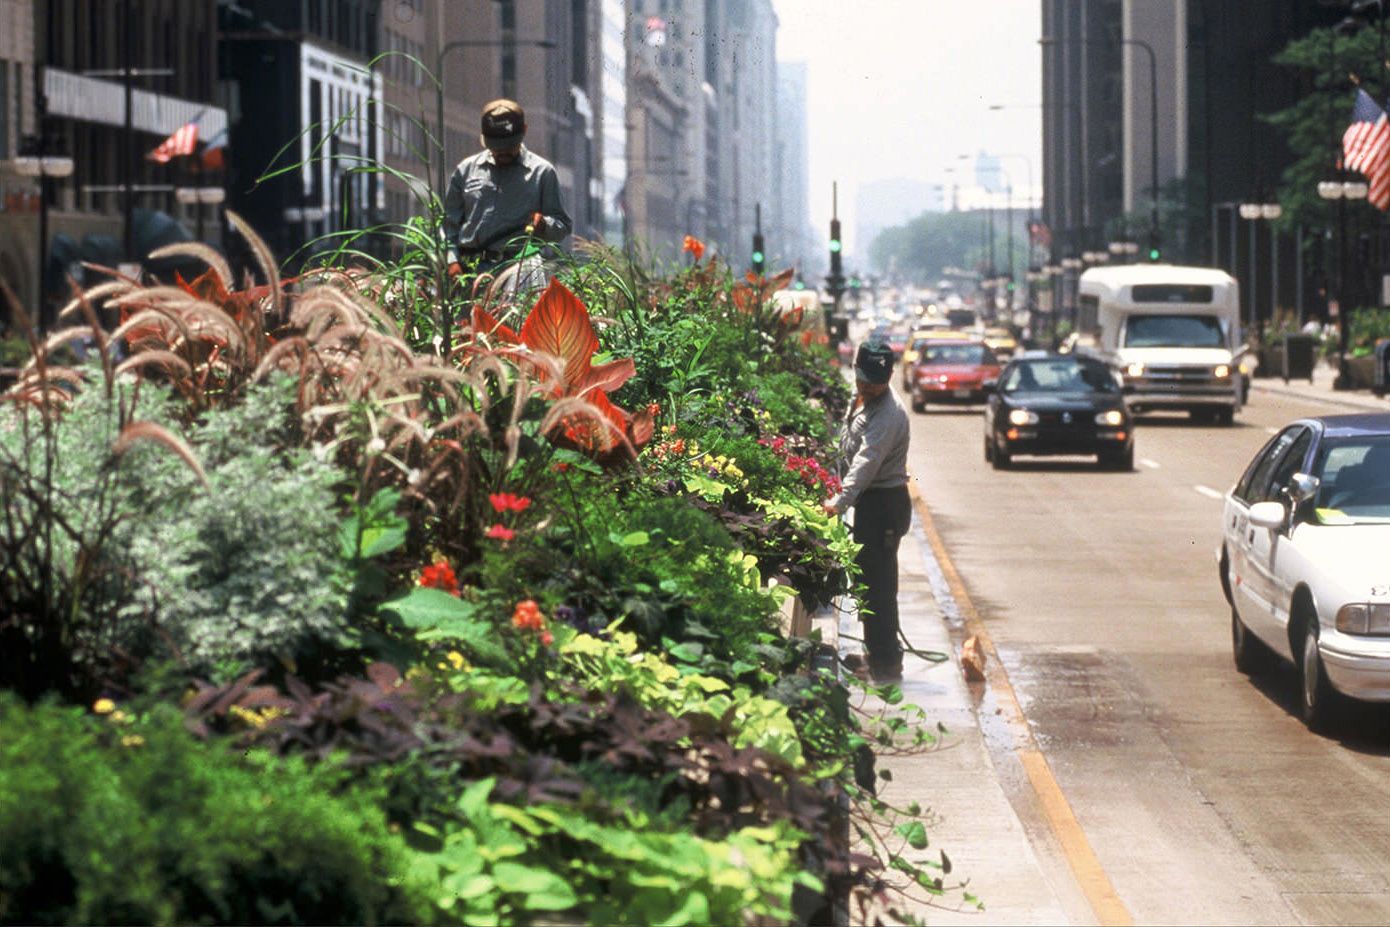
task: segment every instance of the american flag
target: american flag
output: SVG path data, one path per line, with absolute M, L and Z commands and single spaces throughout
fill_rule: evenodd
M 198 135 L 198 118 L 179 128 L 161 144 L 146 155 L 147 159 L 167 164 L 174 156 L 191 155 L 195 149 Z
M 1353 111 L 1353 121 L 1345 131 L 1343 138 L 1343 154 L 1345 167 L 1359 172 L 1366 176 L 1369 185 L 1368 200 L 1383 211 L 1390 205 L 1390 122 L 1385 111 L 1363 90 L 1358 88 Z

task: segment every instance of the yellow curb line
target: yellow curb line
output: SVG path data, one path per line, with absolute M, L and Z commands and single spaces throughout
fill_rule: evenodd
M 913 481 L 909 479 L 909 491 L 933 552 L 970 635 L 975 636 L 984 650 L 987 682 L 1015 736 L 1016 751 L 1044 813 L 1065 854 L 1068 863 L 1099 924 L 1127 927 L 1134 921 L 1111 883 L 1034 738 L 997 652 L 936 529 L 928 506 Z

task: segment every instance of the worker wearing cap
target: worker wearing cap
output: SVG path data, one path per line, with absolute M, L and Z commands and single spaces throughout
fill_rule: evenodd
M 902 651 L 899 636 L 897 547 L 911 524 L 911 504 L 907 488 L 907 457 L 911 426 L 904 406 L 889 386 L 895 363 L 894 351 L 882 342 L 870 341 L 860 345 L 854 362 L 857 396 L 848 413 L 840 444 L 842 475 L 841 491 L 824 504 L 828 514 L 841 515 L 854 508 L 852 537 L 861 547 L 856 559 L 865 591 L 860 610 L 869 674 L 878 684 L 899 680 L 902 672 Z
M 452 173 L 444 200 L 444 229 L 448 275 L 497 273 L 504 264 L 519 263 L 517 287 L 530 288 L 544 283 L 541 243 L 562 241 L 570 232 L 572 223 L 562 204 L 557 172 L 550 162 L 526 148 L 523 142 L 527 127 L 522 106 L 508 98 L 487 102 L 481 114 L 481 151 L 462 160 Z

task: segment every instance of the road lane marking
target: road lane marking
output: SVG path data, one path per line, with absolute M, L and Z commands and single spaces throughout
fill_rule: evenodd
M 976 636 L 986 655 L 985 668 L 986 680 L 1014 735 L 1015 749 L 1044 815 L 1057 839 L 1068 864 L 1098 923 L 1107 927 L 1131 927 L 1133 918 L 1114 888 L 1038 745 L 997 651 L 936 529 L 927 503 L 912 480 L 908 484 L 911 497 L 930 546 L 968 634 Z
M 1141 465 L 1150 469 L 1159 469 L 1160 465 L 1157 461 L 1146 458 L 1141 458 L 1140 463 Z
M 1202 495 L 1206 496 L 1213 499 L 1224 499 L 1224 493 L 1201 484 L 1193 486 L 1195 491 Z

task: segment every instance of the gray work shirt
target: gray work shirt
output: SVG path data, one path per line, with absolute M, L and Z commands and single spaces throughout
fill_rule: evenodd
M 865 490 L 905 486 L 908 480 L 907 465 L 910 431 L 908 414 L 896 394 L 891 388 L 880 396 L 862 403 L 857 400 L 850 410 L 839 447 L 841 461 L 846 462 L 841 492 L 829 502 L 840 515 L 854 505 Z
M 517 161 L 504 165 L 496 163 L 490 150 L 485 149 L 459 162 L 451 176 L 444 201 L 444 231 L 448 263 L 458 262 L 461 252 L 504 249 L 509 241 L 524 234 L 531 216 L 538 211 L 546 219 L 535 237 L 556 243 L 571 233 L 572 221 L 562 205 L 558 177 L 552 164 L 523 146 Z

